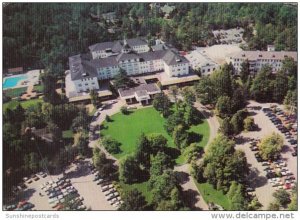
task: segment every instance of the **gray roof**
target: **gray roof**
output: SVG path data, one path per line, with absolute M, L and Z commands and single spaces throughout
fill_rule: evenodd
M 138 96 L 136 97 L 143 97 L 148 95 L 148 92 L 145 90 L 139 90 L 134 93 Z
M 242 51 L 238 53 L 235 55 L 231 57 L 234 58 L 238 58 L 247 59 L 251 61 L 252 60 L 270 59 L 279 60 L 284 60 L 286 56 L 287 57 L 291 57 L 295 60 L 293 61 L 297 61 L 297 52 L 291 51 Z
M 177 54 L 171 50 L 168 50 L 166 54 L 163 56 L 163 60 L 165 61 L 167 65 L 175 65 L 181 63 L 188 63 L 188 60 L 184 57 Z
M 161 91 L 158 86 L 154 83 L 150 83 L 152 84 L 140 84 L 139 86 L 132 88 L 122 89 L 118 89 L 118 91 L 121 97 L 132 96 L 136 93 L 139 96 L 143 96 L 148 94 L 149 93 L 160 93 Z
M 77 55 L 69 57 L 69 64 L 71 76 L 72 81 L 73 80 L 79 80 L 83 78 L 84 77 L 97 77 L 97 73 L 95 68 L 89 61 L 83 60 L 80 54 L 78 55 Z M 83 73 L 86 73 L 86 76 L 83 76 Z
M 123 40 L 117 40 L 119 41 L 109 42 L 104 42 L 95 44 L 90 46 L 89 48 L 90 52 L 103 50 L 111 48 L 113 52 L 119 52 L 122 50 L 123 44 Z M 132 39 L 128 39 L 126 40 L 129 47 L 130 45 L 130 47 L 142 45 L 147 45 L 147 42 L 139 38 L 134 38 Z
M 113 57 L 109 57 L 100 59 L 95 59 L 90 61 L 91 64 L 95 66 L 95 68 L 101 68 L 106 67 L 117 66 L 118 64 L 118 63 L 115 56 L 111 56 Z
M 103 43 L 99 43 L 89 46 L 89 49 L 91 52 L 96 51 L 104 50 L 110 48 L 112 48 L 114 46 L 114 42 L 101 42 Z
M 119 62 L 124 60 L 139 59 L 141 58 L 136 54 L 134 53 L 122 53 L 118 55 L 115 59 Z

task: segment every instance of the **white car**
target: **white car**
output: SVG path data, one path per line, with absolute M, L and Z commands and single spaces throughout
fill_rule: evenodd
M 116 192 L 111 194 L 110 193 L 107 197 L 106 195 L 106 198 L 108 201 L 114 198 L 119 196 L 119 193 Z
M 113 188 L 113 185 L 111 184 L 109 185 L 108 185 L 101 187 L 101 191 L 104 192 L 108 190 Z
M 112 205 L 117 202 L 118 202 L 118 199 L 116 197 L 112 199 L 108 202 L 111 204 Z
M 105 196 L 107 196 L 112 193 L 116 192 L 117 191 L 113 188 L 109 190 L 104 193 Z

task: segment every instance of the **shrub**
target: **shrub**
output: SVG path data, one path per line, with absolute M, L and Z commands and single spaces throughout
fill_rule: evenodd
M 121 113 L 125 115 L 129 114 L 128 113 L 128 110 L 126 106 L 122 106 L 120 109 Z
M 104 147 L 108 152 L 113 154 L 117 154 L 121 152 L 120 146 L 121 144 L 117 141 L 114 139 L 110 137 L 103 137 L 101 141 L 101 142 Z

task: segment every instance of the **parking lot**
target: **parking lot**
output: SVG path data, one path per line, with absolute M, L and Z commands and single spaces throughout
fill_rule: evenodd
M 101 179 L 98 175 L 95 169 L 94 170 L 91 164 L 91 160 L 86 159 L 73 163 L 65 170 L 64 174 L 42 177 L 39 175 L 35 175 L 39 178 L 28 178 L 25 183 L 27 187 L 19 193 L 18 199 L 20 202 L 28 205 L 33 204 L 32 208 L 25 210 L 63 210 L 63 204 L 67 195 L 72 195 L 72 207 L 74 207 L 78 210 L 84 210 L 88 209 L 95 210 L 116 210 L 120 205 L 122 201 L 111 182 Z M 14 208 L 10 210 L 16 210 Z
M 272 181 L 267 179 L 265 170 L 267 166 L 279 169 L 286 170 L 293 174 L 297 182 L 297 157 L 293 156 L 294 149 L 293 148 L 286 138 L 271 121 L 269 117 L 262 111 L 262 108 L 270 108 L 270 104 L 260 104 L 252 101 L 248 106 L 257 106 L 261 107 L 260 110 L 248 109 L 249 113 L 252 114 L 255 122 L 259 126 L 257 130 L 241 134 L 237 143 L 236 148 L 244 151 L 246 155 L 248 163 L 250 166 L 249 182 L 249 186 L 255 189 L 255 193 L 259 201 L 263 204 L 263 209 L 267 209 L 269 204 L 275 200 L 272 195 L 277 189 L 286 187 L 284 185 L 279 183 L 279 181 L 284 181 L 285 178 L 277 179 L 278 183 L 274 184 L 275 179 Z M 269 135 L 273 132 L 278 133 L 284 137 L 284 143 L 285 145 L 281 153 L 281 158 L 280 162 L 285 166 L 280 166 L 279 164 L 273 163 L 269 165 L 258 161 L 255 157 L 255 151 L 250 150 L 250 139 L 261 139 L 268 135 Z

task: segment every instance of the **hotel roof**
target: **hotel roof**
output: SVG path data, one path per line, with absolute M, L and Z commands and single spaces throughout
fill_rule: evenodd
M 283 60 L 287 57 L 291 57 L 295 60 L 293 61 L 297 61 L 297 52 L 289 51 L 242 51 L 230 57 L 234 58 L 238 58 L 252 60 L 270 59 L 279 60 Z

